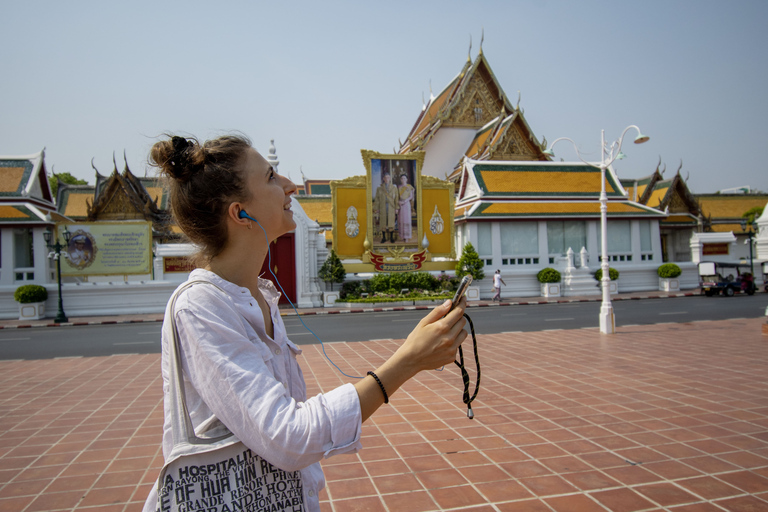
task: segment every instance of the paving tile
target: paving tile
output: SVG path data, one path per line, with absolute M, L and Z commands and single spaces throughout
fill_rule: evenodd
M 565 496 L 550 498 L 545 498 L 542 500 L 556 512 L 605 512 L 605 508 L 600 504 L 589 497 L 585 495 L 575 495 Z
M 676 484 L 705 499 L 711 500 L 721 498 L 738 495 L 742 493 L 743 491 L 725 483 L 719 479 L 708 476 L 675 481 Z
M 658 504 L 666 507 L 674 505 L 678 505 L 694 503 L 701 500 L 699 498 L 689 493 L 683 489 L 671 483 L 659 483 L 661 484 L 642 485 L 634 487 L 633 490 L 643 495 Z
M 430 493 L 435 502 L 443 509 L 455 508 L 464 509 L 471 506 L 485 503 L 485 498 L 476 491 L 472 486 L 465 485 L 463 486 L 441 488 L 430 491 Z
M 736 472 L 717 475 L 717 478 L 729 484 L 746 492 L 753 493 L 768 492 L 768 478 L 749 471 L 739 471 L 741 472 Z
M 613 512 L 631 512 L 653 508 L 652 503 L 639 494 L 628 488 L 619 489 L 593 492 L 589 495 Z
M 387 494 L 420 490 L 424 489 L 422 483 L 412 474 L 396 474 L 394 475 L 382 476 L 374 479 L 374 483 L 380 494 Z
M 552 509 L 543 502 L 537 499 L 532 500 L 525 500 L 507 503 L 498 504 L 497 507 L 501 512 L 551 512 Z
M 381 496 L 389 510 L 417 512 L 437 510 L 438 506 L 429 494 L 425 491 L 418 491 L 395 494 L 390 494 Z
M 540 497 L 557 495 L 576 492 L 578 490 L 562 477 L 555 475 L 544 476 L 519 479 L 520 483 L 530 490 L 533 494 Z
M 768 501 L 763 500 L 753 496 L 741 496 L 743 497 L 730 498 L 713 502 L 717 505 L 730 512 L 768 512 Z

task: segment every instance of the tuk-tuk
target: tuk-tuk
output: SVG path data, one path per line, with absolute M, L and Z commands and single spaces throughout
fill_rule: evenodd
M 747 264 L 719 262 L 701 262 L 699 265 L 699 273 L 702 293 L 707 296 L 720 295 L 730 297 L 737 293 L 745 293 L 752 296 L 756 290 L 756 286 L 754 282 L 754 278 L 750 271 L 750 265 Z
M 764 290 L 768 293 L 768 262 L 763 262 L 762 265 L 762 270 L 764 286 Z

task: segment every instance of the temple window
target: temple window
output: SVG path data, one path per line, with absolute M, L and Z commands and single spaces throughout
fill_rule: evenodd
M 14 273 L 16 281 L 30 281 L 34 280 L 34 260 L 33 237 L 33 233 L 32 229 L 26 228 L 14 229 Z
M 492 256 L 493 252 L 492 241 L 492 224 L 488 222 L 484 223 L 480 223 L 477 225 L 478 231 L 478 246 L 477 248 L 478 254 L 483 261 L 485 265 L 492 265 Z
M 502 264 L 507 265 L 537 265 L 539 262 L 538 231 L 538 222 L 532 221 L 527 221 L 523 222 L 505 222 L 500 225 Z
M 631 227 L 629 220 L 609 220 L 607 224 L 607 245 L 609 260 L 612 262 L 627 262 L 632 261 Z
M 569 248 L 573 249 L 574 254 L 578 255 L 582 248 L 587 246 L 586 235 L 586 223 L 583 221 L 547 221 L 547 236 L 549 260 L 550 263 L 555 263 L 558 257 L 565 257 L 568 249 Z M 579 258 L 575 258 L 577 266 L 580 262 Z

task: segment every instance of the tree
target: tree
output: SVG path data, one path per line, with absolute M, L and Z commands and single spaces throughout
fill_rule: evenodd
M 471 243 L 467 243 L 463 248 L 462 255 L 456 266 L 456 276 L 460 278 L 469 273 L 475 281 L 480 280 L 484 278 L 483 263 L 478 254 Z
M 763 214 L 764 207 L 753 207 L 743 214 L 742 217 L 746 219 L 748 224 L 752 224 L 758 218 Z
M 318 272 L 318 277 L 326 283 L 331 282 L 331 288 L 333 291 L 333 283 L 343 283 L 346 276 L 346 272 L 341 261 L 334 251 L 332 249 L 328 257 Z
M 61 173 L 56 173 L 51 176 L 55 179 L 50 180 L 51 190 L 54 200 L 57 196 L 58 184 L 59 181 L 66 184 L 79 185 L 86 185 L 88 184 L 86 180 L 81 180 L 76 178 L 66 171 Z

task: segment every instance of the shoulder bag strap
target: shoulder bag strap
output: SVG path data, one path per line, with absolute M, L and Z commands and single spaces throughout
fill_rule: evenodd
M 172 297 L 170 306 L 172 339 L 169 344 L 169 391 L 172 437 L 174 446 L 184 443 L 199 445 L 206 445 L 215 443 L 231 437 L 233 433 L 228 433 L 220 436 L 208 438 L 201 438 L 196 435 L 187 407 L 185 393 L 178 332 L 175 315 L 175 306 L 178 296 L 187 289 L 196 284 L 207 284 L 216 288 L 226 295 L 226 292 L 216 285 L 208 281 L 202 280 L 194 280 L 186 283 L 177 290 Z

